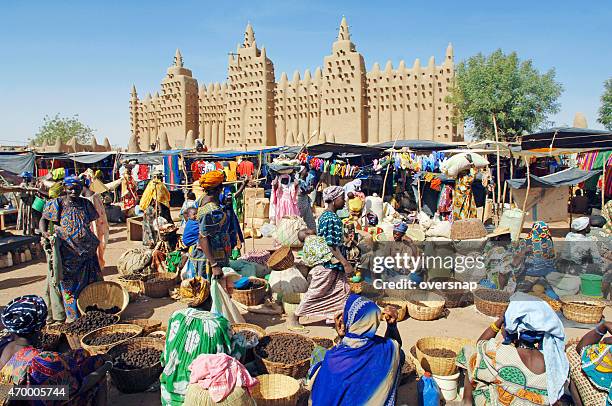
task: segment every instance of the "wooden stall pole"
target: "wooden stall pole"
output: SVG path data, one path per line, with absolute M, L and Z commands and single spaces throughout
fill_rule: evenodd
M 255 239 L 253 223 L 254 215 L 254 209 L 251 214 L 251 232 L 252 246 L 252 250 L 256 249 L 255 248 Z M 263 159 L 263 151 L 260 150 L 259 158 L 258 167 L 255 178 L 256 179 L 258 180 L 261 172 L 262 163 Z M 245 198 L 244 201 L 244 212 L 243 219 L 246 218 L 246 207 L 247 203 Z M 257 185 L 258 187 L 258 183 L 257 181 Z
M 520 229 L 519 234 L 522 233 L 523 226 L 525 218 L 525 213 L 528 197 L 529 197 L 531 181 L 530 183 L 530 171 L 529 160 L 527 156 L 524 156 L 524 161 L 526 165 L 527 171 L 526 180 L 527 178 L 527 188 L 524 200 L 522 207 L 522 217 Z
M 496 150 L 497 180 L 497 202 L 494 206 L 495 210 L 494 210 L 496 222 L 496 225 L 498 225 L 500 216 L 499 209 L 496 205 L 501 204 L 501 181 L 500 164 L 500 160 L 499 137 L 498 130 L 495 113 L 492 116 L 494 127 L 495 136 L 496 144 Z
M 601 208 L 602 212 L 603 212 L 605 204 L 605 199 L 606 179 L 606 164 L 605 166 L 606 161 L 604 161 L 604 163 L 602 171 L 602 178 L 601 197 Z

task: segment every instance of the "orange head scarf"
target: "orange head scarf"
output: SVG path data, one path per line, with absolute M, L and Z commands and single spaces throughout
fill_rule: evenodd
M 218 186 L 223 183 L 224 179 L 224 173 L 220 171 L 216 170 L 215 171 L 211 171 L 204 174 L 200 177 L 199 182 L 201 188 L 205 190 L 212 189 Z

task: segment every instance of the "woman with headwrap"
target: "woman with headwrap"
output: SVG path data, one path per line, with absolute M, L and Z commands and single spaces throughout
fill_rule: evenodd
M 347 300 L 343 312 L 336 317 L 336 330 L 342 339 L 337 346 L 326 352 L 322 360 L 312 363 L 309 375 L 311 386 L 311 404 L 332 406 L 347 405 L 353 406 L 366 405 L 370 406 L 395 405 L 399 374 L 403 362 L 402 343 L 396 324 L 397 311 L 388 307 L 383 310 L 383 318 L 388 322 L 385 337 L 377 336 L 376 333 L 380 323 L 381 311 L 375 303 L 361 296 L 352 294 Z
M 589 217 L 580 217 L 573 220 L 571 224 L 571 231 L 565 236 L 565 248 L 562 253 L 562 258 L 569 262 L 576 268 L 581 268 L 588 273 L 587 268 L 592 268 L 598 272 L 604 262 L 601 256 L 599 250 L 595 241 L 588 236 L 590 229 L 590 222 Z
M 109 225 L 106 214 L 106 210 L 100 194 L 94 192 L 90 187 L 93 176 L 93 170 L 90 174 L 85 176 L 82 181 L 83 183 L 83 189 L 82 196 L 92 203 L 98 215 L 97 219 L 91 223 L 92 232 L 96 235 L 100 243 L 97 250 L 98 261 L 101 269 L 104 269 L 105 265 L 104 252 L 109 240 Z
M 136 183 L 132 174 L 133 164 L 129 162 L 124 162 L 123 167 L 123 172 L 121 176 L 121 193 L 122 205 L 123 211 L 127 213 L 128 211 L 136 206 L 138 198 L 137 195 L 137 187 Z
M 526 238 L 519 241 L 517 250 L 517 258 L 524 259 L 524 267 L 525 271 L 528 276 L 546 276 L 547 274 L 556 270 L 555 260 L 556 256 L 552 237 L 548 225 L 542 221 L 538 221 L 533 224 L 530 232 Z
M 308 166 L 302 166 L 298 175 L 298 189 L 297 205 L 301 216 L 309 229 L 316 230 L 316 224 L 312 209 L 312 202 L 310 196 L 315 187 L 313 177 L 308 176 L 309 174 Z
M 318 220 L 317 235 L 324 238 L 334 257 L 334 259 L 325 266 L 333 270 L 344 271 L 348 273 L 353 273 L 353 268 L 341 253 L 341 247 L 344 241 L 344 233 L 342 221 L 336 212 L 344 208 L 345 202 L 345 198 L 344 189 L 339 186 L 330 186 L 323 190 L 323 198 L 327 206 L 325 211 L 321 215 Z
M 78 350 L 65 354 L 49 351 L 34 347 L 35 337 L 44 328 L 47 315 L 47 308 L 43 299 L 34 295 L 27 295 L 13 299 L 2 312 L 1 319 L 3 325 L 10 335 L 0 341 L 0 385 L 25 385 L 29 386 L 52 385 L 67 385 L 69 393 L 69 401 L 64 404 L 72 405 L 89 404 L 97 398 L 103 402 L 106 395 L 105 385 L 100 385 L 101 381 L 105 379 L 107 371 L 112 367 L 112 362 L 105 363 L 102 357 L 97 356 L 89 357 L 84 350 Z M 25 404 L 52 404 L 53 402 L 48 403 L 31 401 Z
M 284 175 L 277 176 L 272 182 L 271 205 L 274 208 L 269 211 L 273 212 L 274 216 L 272 219 L 277 226 L 279 224 L 281 219 L 286 216 L 299 216 L 300 214 L 297 203 L 298 191 L 298 182 L 294 180 L 288 175 L 282 174 Z
M 206 273 L 216 279 L 221 279 L 223 276 L 222 267 L 228 266 L 232 248 L 231 243 L 230 230 L 231 222 L 227 214 L 221 205 L 219 198 L 224 179 L 224 175 L 222 171 L 215 170 L 202 175 L 200 179 L 200 186 L 204 192 L 198 201 L 198 211 L 197 215 L 200 228 L 199 247 L 203 252 L 206 258 Z
M 76 301 L 81 291 L 91 283 L 102 280 L 102 276 L 97 254 L 99 241 L 89 225 L 98 218 L 98 213 L 90 201 L 81 197 L 82 187 L 80 179 L 76 177 L 67 177 L 64 182 L 67 191 L 67 195 L 48 201 L 45 206 L 41 223 L 41 232 L 45 238 L 49 238 L 49 224 L 52 223 L 54 236 L 59 239 L 59 251 L 63 273 L 60 279 L 60 290 L 62 294 L 66 315 L 70 319 L 78 319 L 78 312 Z
M 477 218 L 477 213 L 476 205 L 472 190 L 472 185 L 475 179 L 475 169 L 471 169 L 458 174 L 453 193 L 453 205 L 452 214 L 453 220 L 460 220 L 472 218 Z
M 288 316 L 289 329 L 301 329 L 299 322 L 299 317 L 307 317 L 322 318 L 331 323 L 335 314 L 341 311 L 351 289 L 344 271 L 330 268 L 333 255 L 330 248 L 323 237 L 311 235 L 306 237 L 302 253 L 302 259 L 304 264 L 311 268 L 309 273 L 310 283 L 308 288 L 294 314 Z
M 22 182 L 19 186 L 21 189 L 19 195 L 17 222 L 17 229 L 21 231 L 25 235 L 33 235 L 34 231 L 38 224 L 39 218 L 34 218 L 34 214 L 39 213 L 32 209 L 32 205 L 34 201 L 35 195 L 33 190 L 34 186 L 32 173 L 28 172 L 24 172 L 21 174 Z
M 563 325 L 558 316 L 547 303 L 540 299 L 524 293 L 517 293 L 511 297 L 510 303 L 504 315 L 490 325 L 479 338 L 475 347 L 465 346 L 457 356 L 457 365 L 465 370 L 464 399 L 471 400 L 474 405 L 554 405 L 564 393 L 564 386 L 568 378 L 569 365 L 565 352 L 565 334 Z M 500 342 L 494 338 L 503 330 L 504 341 Z
M 169 319 L 165 345 L 161 358 L 163 369 L 160 379 L 162 405 L 180 405 L 184 403 L 191 377 L 192 371 L 190 367 L 195 359 L 201 354 L 217 354 L 224 353 L 239 359 L 245 352 L 244 337 L 240 335 L 234 335 L 227 319 L 221 315 L 211 312 L 210 283 L 202 278 L 197 278 L 196 282 L 185 280 L 181 286 L 181 290 L 187 290 L 185 297 L 191 297 L 188 307 L 174 312 Z M 243 392 L 243 397 L 232 404 L 249 404 L 240 402 L 251 397 Z
M 140 208 L 144 211 L 143 222 L 143 244 L 148 247 L 153 247 L 157 240 L 156 236 L 160 225 L 173 222 L 170 212 L 170 193 L 163 182 L 163 173 L 156 172 L 144 191 L 139 203 Z

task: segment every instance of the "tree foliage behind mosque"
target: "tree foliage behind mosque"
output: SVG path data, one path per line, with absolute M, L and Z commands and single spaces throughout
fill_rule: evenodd
M 54 144 L 58 138 L 65 144 L 75 136 L 78 143 L 85 144 L 91 142 L 95 130 L 80 121 L 78 114 L 71 117 L 63 117 L 58 114 L 54 116 L 45 116 L 43 122 L 35 136 L 29 141 L 33 141 L 35 145 L 50 144 Z
M 604 82 L 604 92 L 601 97 L 601 105 L 598 112 L 598 121 L 607 129 L 612 131 L 612 77 Z
M 493 115 L 496 119 L 500 140 L 513 140 L 516 136 L 535 131 L 542 126 L 550 124 L 547 120 L 550 115 L 558 112 L 560 107 L 558 99 L 564 88 L 555 79 L 555 70 L 551 69 L 541 74 L 533 65 L 531 60 L 521 61 L 515 51 L 507 55 L 499 49 L 487 56 L 480 53 L 459 63 L 456 68 L 455 82 L 446 101 L 456 106 L 454 119 L 457 123 L 464 120 L 475 139 L 495 139 Z

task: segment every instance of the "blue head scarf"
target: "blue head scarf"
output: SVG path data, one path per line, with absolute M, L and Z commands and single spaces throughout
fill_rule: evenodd
M 32 180 L 33 178 L 33 174 L 31 172 L 25 171 L 20 174 L 21 179 L 22 178 L 28 180 Z
M 2 313 L 1 317 L 2 323 L 8 331 L 20 335 L 31 334 L 40 330 L 46 324 L 47 312 L 47 307 L 44 301 L 41 297 L 34 295 L 26 295 L 14 299 L 8 304 Z
M 350 295 L 345 306 L 343 316 L 346 334 L 340 344 L 326 353 L 322 361 L 313 365 L 309 374 L 311 378 L 316 374 L 311 394 L 312 404 L 341 405 L 395 404 L 400 357 L 399 344 L 393 340 L 376 335 L 380 317 L 380 310 L 375 303 L 359 295 Z
M 80 178 L 76 176 L 69 176 L 64 179 L 64 183 L 66 187 L 68 187 L 76 185 L 80 185 L 82 186 L 83 184 Z

